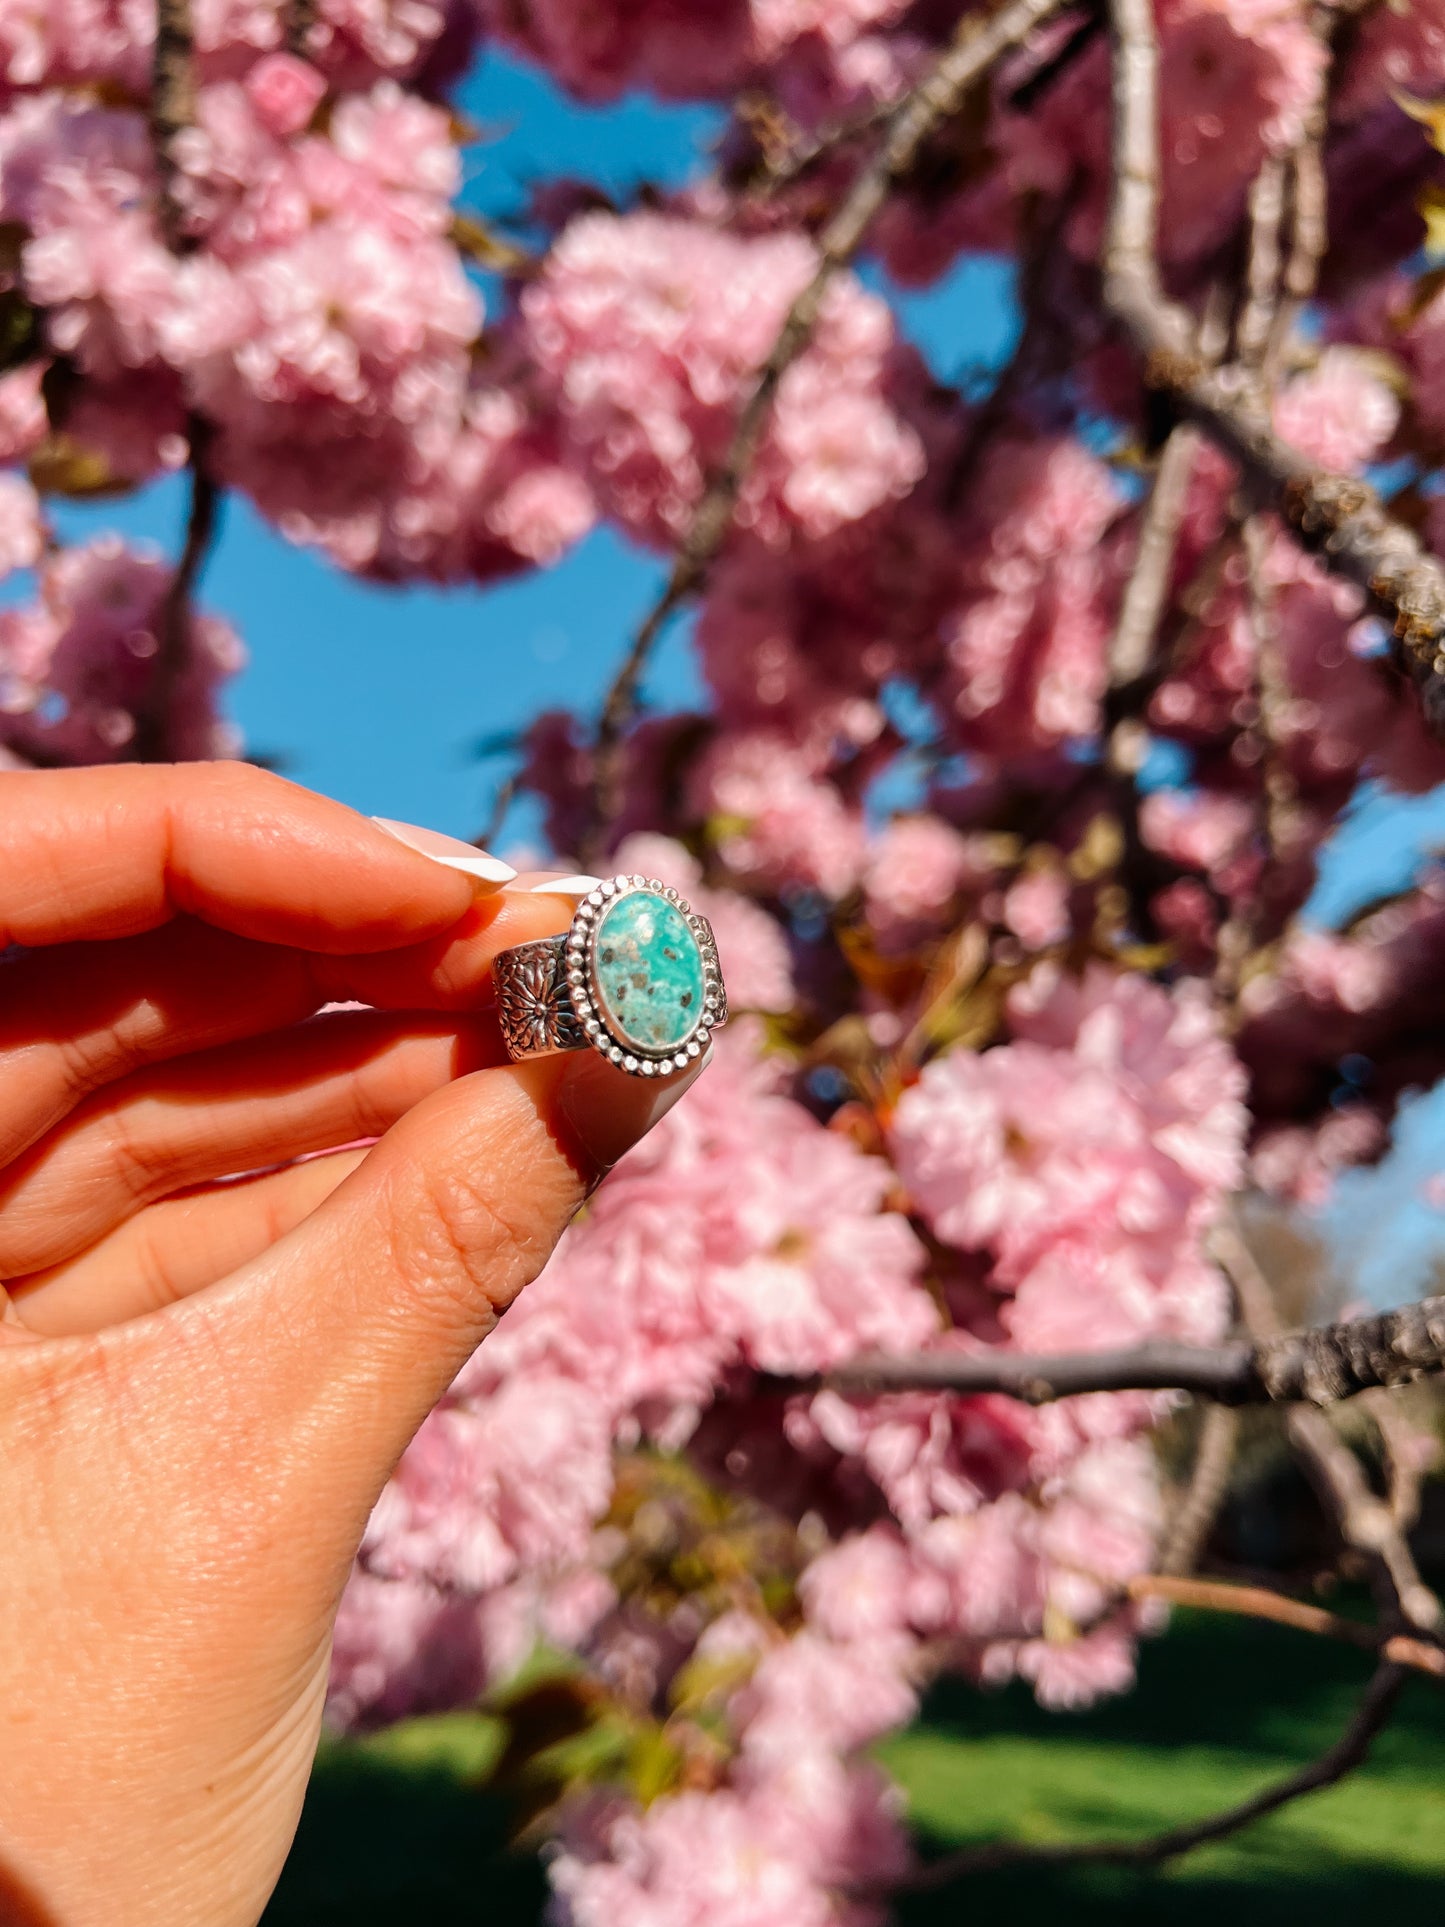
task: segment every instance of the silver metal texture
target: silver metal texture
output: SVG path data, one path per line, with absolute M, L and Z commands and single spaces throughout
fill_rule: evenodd
M 590 1047 L 632 1076 L 663 1076 L 685 1068 L 702 1054 L 713 1031 L 727 1021 L 728 1005 L 711 925 L 673 888 L 656 879 L 625 874 L 603 882 L 581 899 L 568 932 L 502 950 L 493 963 L 500 1024 L 509 1055 L 515 1061 Z M 621 1033 L 609 1019 L 597 975 L 597 936 L 604 914 L 618 901 L 637 892 L 655 895 L 680 912 L 697 944 L 703 965 L 703 1005 L 692 1031 L 668 1048 L 649 1049 Z

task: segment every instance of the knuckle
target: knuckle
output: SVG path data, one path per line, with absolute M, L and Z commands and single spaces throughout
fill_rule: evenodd
M 131 1205 L 138 1208 L 165 1196 L 175 1175 L 170 1154 L 164 1145 L 155 1141 L 145 1127 L 124 1108 L 119 1108 L 108 1117 L 104 1126 L 105 1162 Z
M 479 1294 L 493 1310 L 501 1310 L 546 1261 L 543 1241 L 527 1213 L 508 1204 L 493 1176 L 475 1175 L 459 1165 L 418 1171 L 412 1197 L 402 1206 L 394 1243 L 427 1291 L 459 1291 L 470 1306 Z

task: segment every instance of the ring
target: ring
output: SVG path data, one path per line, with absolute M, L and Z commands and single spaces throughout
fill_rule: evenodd
M 515 1061 L 590 1047 L 629 1074 L 654 1077 L 685 1068 L 703 1053 L 713 1030 L 728 1020 L 726 996 L 712 927 L 676 890 L 655 879 L 632 875 L 603 881 L 580 901 L 568 933 L 509 947 L 493 962 L 500 1023 L 508 1054 Z

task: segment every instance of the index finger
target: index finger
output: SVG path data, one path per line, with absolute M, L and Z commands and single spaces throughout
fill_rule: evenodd
M 333 955 L 388 950 L 438 934 L 463 915 L 474 896 L 470 880 L 412 850 L 351 809 L 253 766 L 233 762 L 0 772 L 0 947 L 134 936 L 184 913 L 244 937 Z

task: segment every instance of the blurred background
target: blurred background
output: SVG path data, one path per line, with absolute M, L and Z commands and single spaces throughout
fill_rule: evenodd
M 601 525 L 556 565 L 486 590 L 388 589 L 355 579 L 281 538 L 233 493 L 202 594 L 246 638 L 251 660 L 228 694 L 250 753 L 357 808 L 471 837 L 495 818 L 510 736 L 546 707 L 596 708 L 630 632 L 665 580 L 665 564 Z M 955 1683 L 937 1690 L 918 1726 L 883 1749 L 926 1839 L 949 1845 L 1015 1831 L 1042 1840 L 1124 1829 L 1147 1832 L 1228 1801 L 1287 1758 L 1302 1758 L 1330 1743 L 1362 1676 L 1360 1657 L 1277 1630 L 1183 1614 L 1170 1640 L 1145 1645 L 1137 1693 L 1061 1723 L 1018 1685 L 986 1697 Z M 471 1922 L 517 1927 L 541 1919 L 546 1885 L 499 1775 L 507 1723 L 461 1714 L 410 1721 L 379 1735 L 325 1743 L 293 1859 L 267 1917 L 267 1927 L 460 1927 Z M 1125 1927 L 1231 1919 L 1242 1927 L 1302 1919 L 1333 1927 L 1379 1910 L 1401 1926 L 1438 1920 L 1445 1867 L 1445 1803 L 1438 1702 L 1418 1687 L 1365 1775 L 1159 1875 L 1097 1870 L 986 1876 L 969 1890 L 968 1905 L 1033 1923 L 1057 1912 Z M 459 104 L 476 129 L 463 205 L 513 231 L 539 176 L 575 173 L 625 197 L 639 180 L 677 186 L 705 163 L 722 114 L 635 97 L 598 109 L 570 101 L 536 71 L 489 52 L 460 89 Z M 1395 1304 L 1445 1286 L 1445 1091 L 1407 1102 L 1384 1162 L 1343 1176 L 1328 1207 L 1314 1218 L 1258 1227 L 1299 1309 Z M 1445 844 L 1445 790 L 1407 801 L 1368 791 L 1326 851 L 1308 917 L 1328 928 L 1418 875 Z M 881 285 L 940 378 L 983 391 L 1012 348 L 1017 320 L 1007 264 L 973 256 L 926 292 Z M 1265 1427 L 1241 1459 L 1219 1546 L 1242 1566 L 1306 1570 L 1315 1551 L 1313 1508 Z M 120 501 L 56 504 L 56 523 L 67 540 L 112 528 L 174 554 L 186 506 L 180 477 Z M 662 706 L 684 706 L 698 691 L 686 620 L 676 623 L 651 668 L 650 695 Z M 494 847 L 511 856 L 541 847 L 536 808 L 525 801 L 505 811 Z M 1445 1510 L 1435 1504 L 1419 1541 L 1426 1563 L 1445 1569 Z M 957 1898 L 905 1901 L 904 1924 L 956 1919 Z
M 511 742 L 542 709 L 596 710 L 631 633 L 665 580 L 665 564 L 601 525 L 555 565 L 483 591 L 378 588 L 283 540 L 233 492 L 200 595 L 244 636 L 251 658 L 227 697 L 250 754 L 358 809 L 474 838 L 486 826 L 500 855 L 540 852 L 543 836 L 534 803 L 502 808 Z M 925 1840 L 943 1846 L 1014 1833 L 1037 1840 L 1159 1828 L 1217 1806 L 1331 1743 L 1367 1668 L 1361 1654 L 1265 1627 L 1181 1613 L 1169 1640 L 1145 1642 L 1138 1692 L 1075 1716 L 1041 1712 L 1022 1685 L 987 1695 L 950 1681 L 933 1692 L 918 1723 L 879 1748 Z M 381 1734 L 325 1741 L 294 1856 L 266 1918 L 269 1927 L 459 1927 L 476 1921 L 514 1927 L 540 1920 L 546 1888 L 513 1766 L 569 1741 L 567 1694 L 546 1679 L 522 1681 L 496 1709 L 405 1721 Z M 1439 1918 L 1445 1866 L 1445 1796 L 1438 1697 L 1416 1685 L 1365 1773 L 1278 1818 L 1153 1876 L 1104 1868 L 987 1876 L 972 1886 L 966 1904 L 1033 1922 L 1062 1909 L 1087 1922 L 1215 1921 L 1227 1914 L 1240 1927 L 1300 1919 L 1336 1927 L 1379 1909 L 1402 1927 Z M 639 181 L 675 188 L 704 165 L 724 126 L 720 111 L 633 98 L 591 109 L 564 97 L 538 72 L 489 51 L 461 87 L 456 104 L 474 129 L 462 206 L 509 232 L 522 232 L 531 187 L 572 173 L 627 199 Z M 1288 1311 L 1303 1318 L 1445 1290 L 1445 1088 L 1405 1101 L 1389 1154 L 1377 1166 L 1345 1173 L 1318 1213 L 1274 1207 L 1248 1225 Z M 1215 1569 L 1305 1583 L 1326 1559 L 1324 1522 L 1270 1419 L 1247 1430 L 1213 1544 Z M 1445 789 L 1403 801 L 1367 786 L 1326 851 L 1305 919 L 1329 929 L 1422 874 L 1445 847 Z M 924 292 L 890 285 L 875 266 L 861 272 L 886 294 L 939 379 L 983 395 L 1013 349 L 1019 325 L 1008 265 L 975 254 Z M 181 540 L 186 491 L 179 477 L 120 500 L 56 502 L 53 521 L 65 541 L 112 529 L 173 556 Z M 686 707 L 700 689 L 683 619 L 652 662 L 648 695 L 662 707 Z M 1426 1570 L 1445 1572 L 1445 1512 L 1437 1485 L 1427 1492 L 1417 1547 Z M 904 1900 L 904 1927 L 956 1918 L 956 1896 Z M 1182 1478 L 1195 1442 L 1186 1421 L 1164 1444 L 1166 1465 Z M 1348 1612 L 1363 1595 L 1347 1564 L 1335 1603 Z M 1421 1393 L 1421 1429 L 1439 1428 L 1439 1406 Z
M 601 522 L 557 563 L 485 589 L 388 588 L 344 574 L 322 556 L 287 542 L 234 491 L 226 500 L 220 539 L 206 569 L 203 598 L 245 637 L 250 663 L 227 688 L 227 705 L 252 755 L 360 810 L 431 826 L 469 839 L 494 821 L 514 735 L 546 708 L 596 709 L 634 628 L 665 582 L 667 565 Z M 536 69 L 488 50 L 459 87 L 457 102 L 475 129 L 461 205 L 509 232 L 522 232 L 530 190 L 544 177 L 583 177 L 625 202 L 641 181 L 674 189 L 702 170 L 726 123 L 721 110 L 633 95 L 603 108 L 578 104 Z M 1445 1243 L 1445 1092 L 1407 1100 L 1396 1123 L 1394 1148 L 1379 1165 L 1344 1173 L 1321 1223 L 1335 1294 L 1385 1307 L 1417 1298 Z M 1008 358 L 1018 334 L 1010 261 L 971 254 L 926 290 L 899 286 L 869 262 L 860 277 L 881 289 L 939 379 L 982 395 Z M 1368 784 L 1325 853 L 1304 921 L 1338 929 L 1366 905 L 1410 885 L 1445 845 L 1445 789 L 1405 799 Z M 54 502 L 53 521 L 67 542 L 110 530 L 174 555 L 184 526 L 186 483 L 181 475 L 118 500 Z M 700 694 L 685 615 L 667 633 L 650 670 L 648 694 L 656 708 L 685 707 Z M 501 854 L 535 853 L 543 846 L 536 799 L 524 796 L 504 811 L 495 844 Z M 0 597 L 27 593 L 12 577 Z

